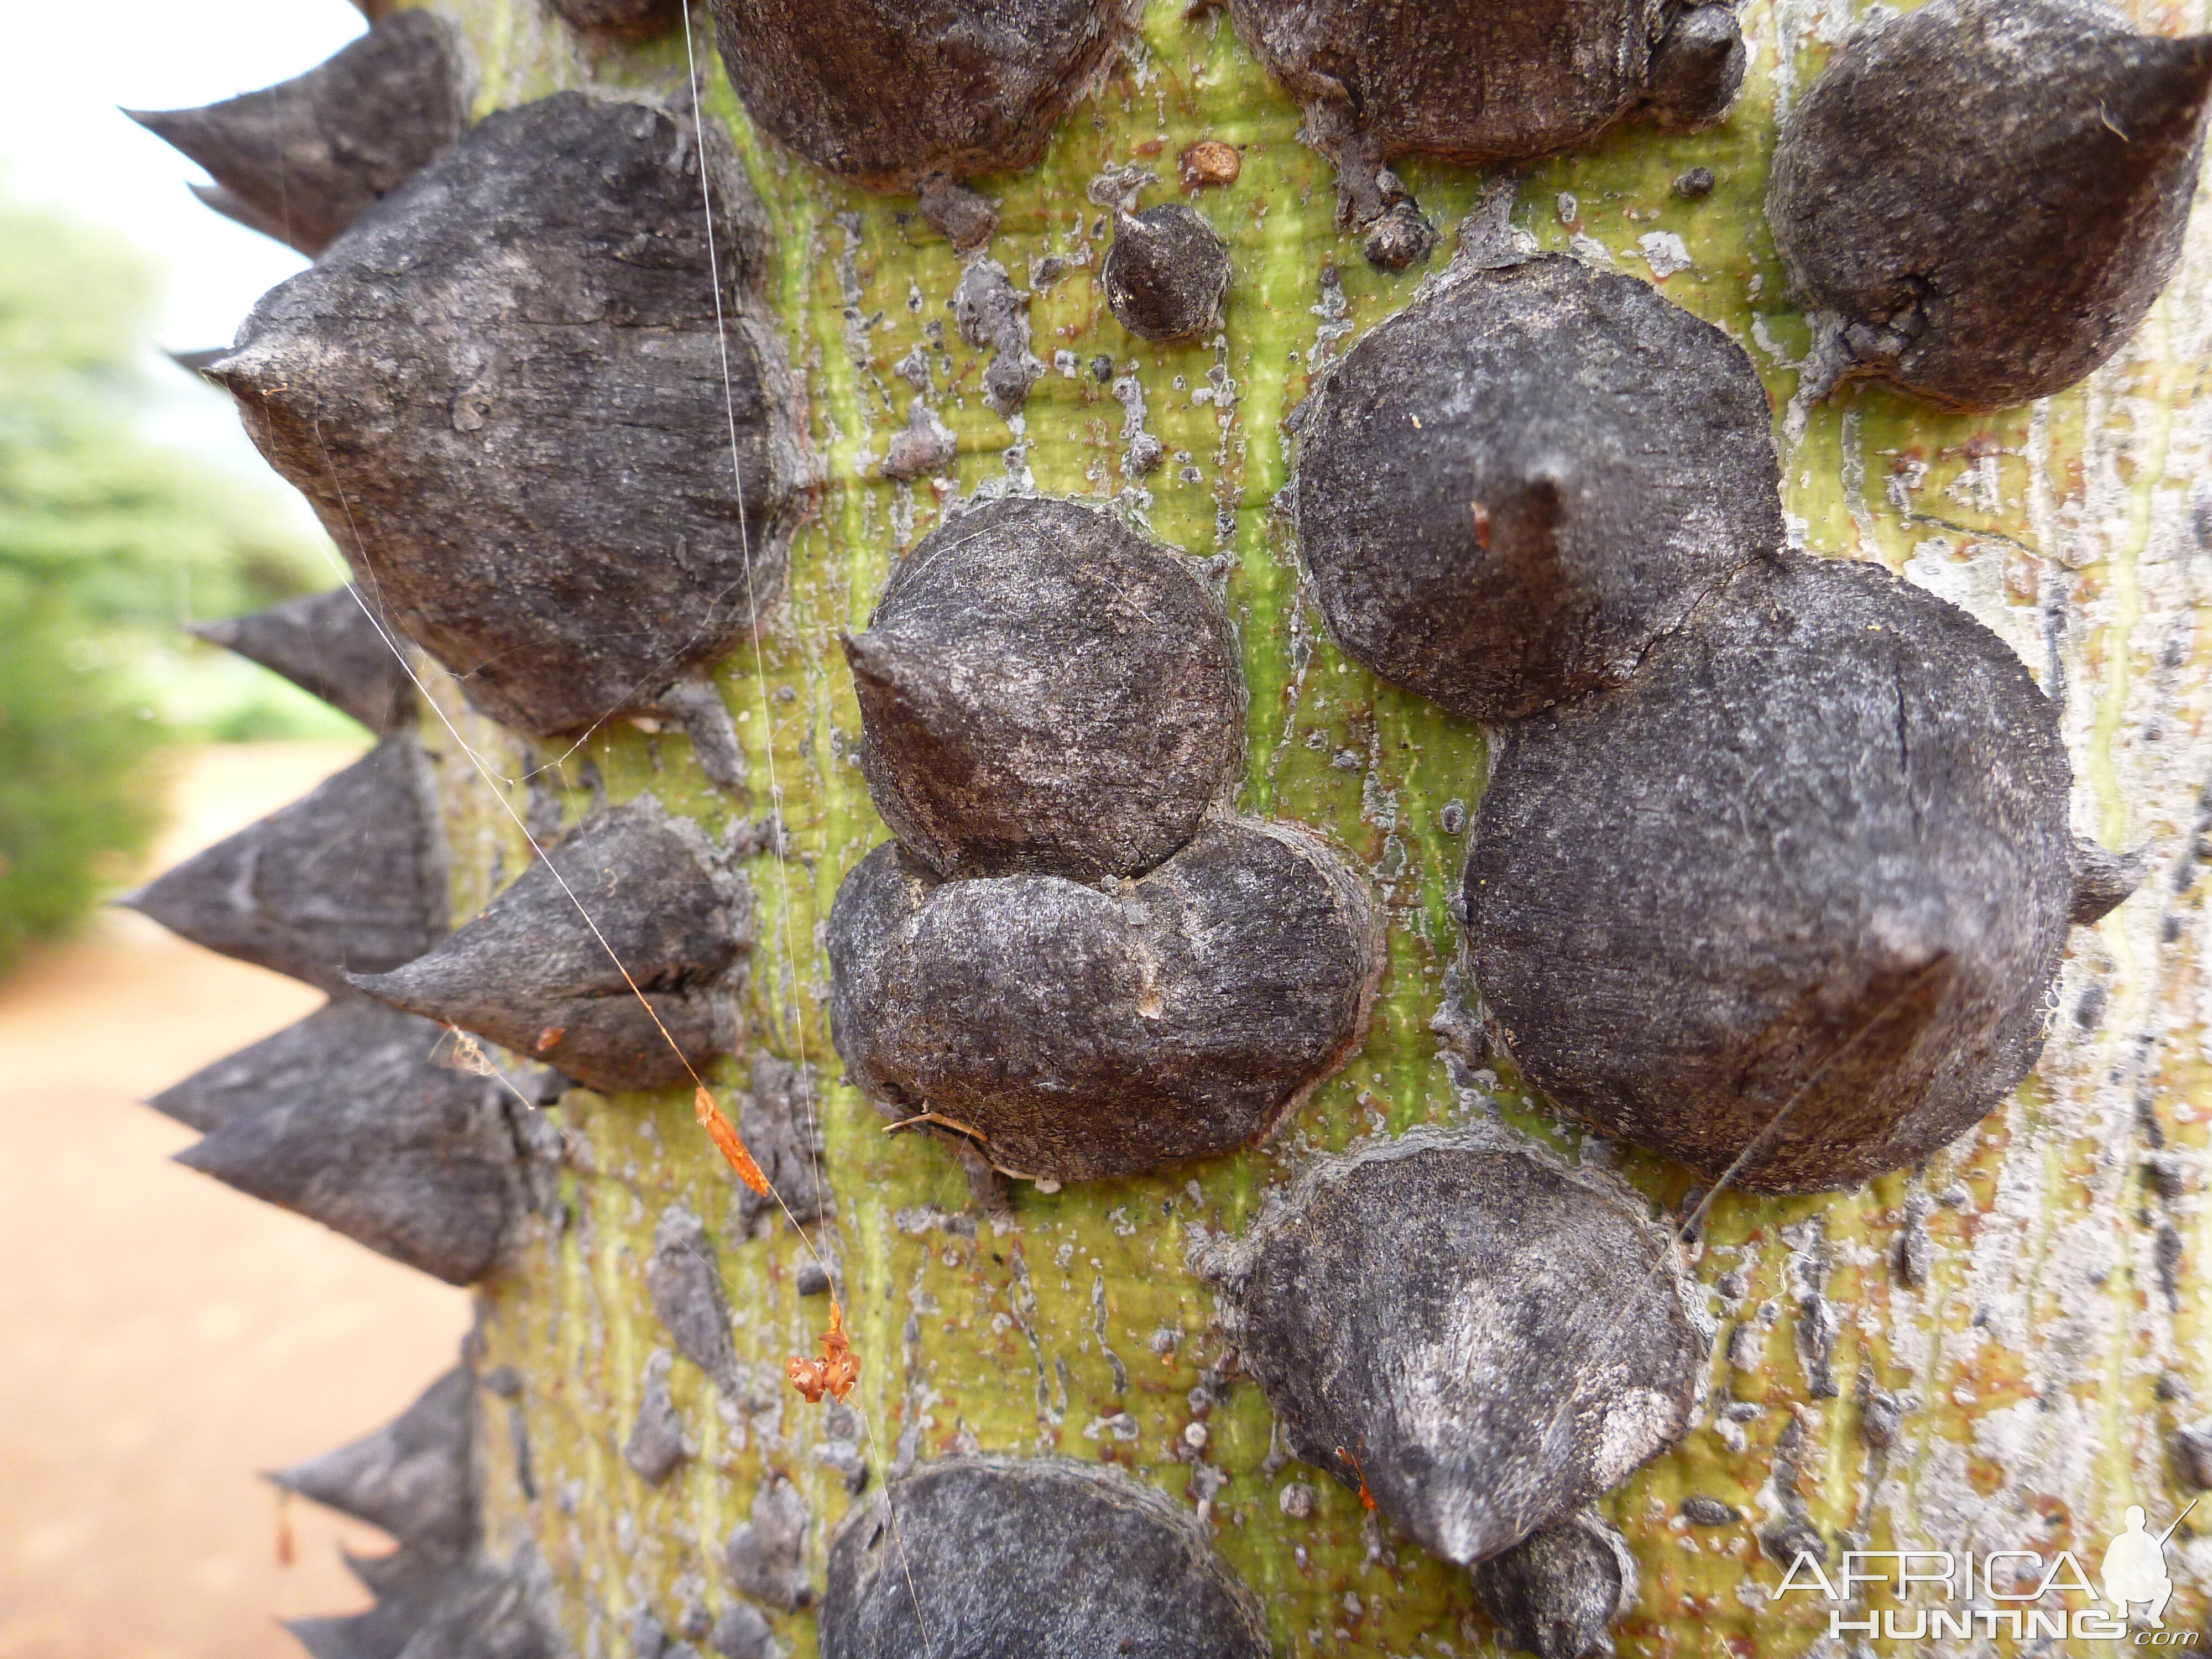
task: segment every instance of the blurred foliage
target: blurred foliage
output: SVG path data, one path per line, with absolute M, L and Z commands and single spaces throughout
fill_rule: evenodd
M 272 677 L 178 641 L 180 617 L 239 614 L 328 583 L 329 573 L 276 498 L 149 441 L 142 427 L 161 397 L 149 346 L 158 274 L 125 240 L 57 210 L 0 198 L 0 967 L 32 939 L 64 928 L 131 871 L 159 818 L 158 748 L 181 737 L 276 735 L 297 724 Z

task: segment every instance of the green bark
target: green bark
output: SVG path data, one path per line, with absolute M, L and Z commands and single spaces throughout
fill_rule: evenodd
M 1011 425 L 981 402 L 981 362 L 951 325 L 957 257 L 905 200 L 848 190 L 750 130 L 696 28 L 711 118 L 726 122 L 752 172 L 775 235 L 769 299 L 799 378 L 823 487 L 794 549 L 788 596 L 720 672 L 752 768 L 751 815 L 781 811 L 793 853 L 750 866 L 761 924 L 746 1006 L 751 1043 L 818 1070 L 837 1213 L 823 1242 L 841 1265 L 876 1479 L 899 1454 L 981 1449 L 1109 1459 L 1194 1504 L 1205 1491 L 1184 1440 L 1193 1389 L 1224 1352 L 1184 1252 L 1201 1230 L 1236 1228 L 1316 1150 L 1489 1112 L 1575 1156 L 1610 1158 L 1498 1070 L 1493 1100 L 1454 1095 L 1431 1030 L 1460 940 L 1448 903 L 1464 850 L 1442 810 L 1481 793 L 1483 734 L 1343 659 L 1301 587 L 1285 517 L 1288 415 L 1316 365 L 1407 301 L 1422 275 L 1376 272 L 1336 228 L 1328 164 L 1295 140 L 1297 114 L 1215 14 L 1153 0 L 1141 45 L 1065 123 L 1039 167 L 981 184 L 1001 213 L 991 252 L 1024 287 L 1048 255 L 1070 264 L 1030 304 L 1036 355 L 1074 354 L 1079 373 L 1048 372 Z M 1639 239 L 1679 234 L 1692 262 L 1662 292 L 1742 340 L 1772 392 L 1788 508 L 1813 550 L 1881 562 L 1965 605 L 2011 641 L 2064 705 L 2081 830 L 2160 853 L 2145 891 L 2074 943 L 2045 1060 L 2012 1103 L 1926 1167 L 1831 1197 L 1717 1200 L 1695 1267 L 1707 1284 L 1741 1271 L 1750 1289 L 1723 1318 L 1709 1411 L 1685 1441 L 1602 1504 L 1640 1558 L 1642 1596 L 1615 1631 L 1624 1653 L 1802 1652 L 1826 1632 L 1828 1608 L 1808 1597 L 1763 1605 L 1781 1573 L 1757 1541 L 1790 1480 L 1832 1547 L 2075 1550 L 2093 1562 L 2136 1502 L 2160 1526 L 2180 1507 L 2168 1436 L 2212 1398 L 2203 1279 L 2208 1073 L 2198 890 L 2180 880 L 2211 764 L 2190 480 L 2211 476 L 2212 426 L 2200 404 L 2212 218 L 2140 337 L 2092 381 L 2049 402 L 1990 416 L 1939 415 L 1877 388 L 1808 408 L 1792 398 L 1806 338 L 1760 211 L 1778 115 L 1847 30 L 1848 12 L 1753 0 L 1746 94 L 1720 131 L 1680 138 L 1637 127 L 1525 171 L 1514 219 L 1538 240 L 1650 274 Z M 959 492 L 1006 481 L 1125 507 L 1158 535 L 1200 557 L 1225 554 L 1252 700 L 1243 809 L 1320 828 L 1369 872 L 1389 927 L 1389 963 L 1364 1049 L 1267 1147 L 1142 1179 L 1014 1193 L 1010 1220 L 983 1218 L 954 1158 L 884 1121 L 839 1076 L 824 1020 L 821 927 L 842 875 L 883 836 L 855 764 L 860 724 L 837 635 L 863 623 L 893 562 L 939 521 L 945 498 L 876 471 L 911 394 L 890 367 L 938 331 L 953 375 L 937 412 L 960 438 Z M 734 1188 L 683 1097 L 572 1095 L 556 1112 L 574 1152 L 558 1213 L 481 1292 L 483 1363 L 515 1367 L 538 1496 L 522 1491 L 498 1414 L 488 1419 L 486 1515 L 495 1548 L 529 1538 L 549 1562 L 579 1651 L 623 1655 L 630 1609 L 731 1601 L 717 1555 L 771 1470 L 796 1480 L 813 1516 L 809 1571 L 848 1501 L 840 1474 L 815 1459 L 825 1420 L 781 1381 L 786 1358 L 813 1352 L 827 1309 L 794 1289 L 808 1248 L 787 1227 L 749 1243 L 726 1221 Z M 1394 1537 L 1343 1487 L 1292 1462 L 1272 1467 L 1269 1408 L 1248 1380 L 1211 1412 L 1202 1461 L 1227 1477 L 1207 1510 L 1222 1553 L 1267 1605 L 1282 1654 L 1493 1652 L 1467 1574 Z M 1175 155 L 1200 137 L 1242 148 L 1242 178 L 1194 198 L 1230 245 L 1237 274 L 1220 337 L 1185 349 L 1146 345 L 1111 320 L 1094 283 L 1106 243 L 1083 188 L 1104 167 L 1138 161 L 1163 175 L 1146 203 L 1175 198 Z M 736 1403 L 680 1362 L 673 1386 L 700 1456 L 653 1490 L 619 1456 L 659 1329 L 644 1287 L 655 1218 L 678 1200 L 708 1219 L 750 1382 Z M 481 59 L 480 112 L 570 86 L 671 94 L 685 74 L 682 32 L 630 50 L 584 46 L 528 0 L 442 0 Z M 737 809 L 704 783 L 683 739 L 617 721 L 556 758 L 526 749 L 441 692 L 444 708 L 508 779 L 551 762 L 580 815 L 588 760 L 614 801 L 647 792 L 717 828 Z M 527 851 L 462 757 L 444 744 L 460 916 L 520 872 Z M 1097 353 L 1138 374 L 1167 465 L 1143 479 L 1125 474 L 1124 410 L 1087 368 Z M 1401 172 L 1446 234 L 1481 188 L 1473 171 L 1414 163 Z M 2203 1623 L 2212 1546 L 2185 1526 L 2172 1551 L 2175 1626 Z M 1834 1304 L 1836 1396 L 1818 1398 L 1801 1335 L 1813 1293 Z M 1906 1287 L 1891 1266 L 1911 1200 L 1923 1194 L 1934 1258 L 1925 1286 Z M 1632 1152 L 1620 1165 L 1658 1206 L 1683 1200 L 1687 1172 Z M 1866 1388 L 1916 1400 L 1886 1451 L 1863 1437 Z M 1692 1529 L 1678 1513 L 1692 1492 L 1735 1505 L 1741 1525 Z M 2203 27 L 2197 4 L 2136 11 L 2144 27 Z M 1311 1519 L 1287 1517 L 1278 1493 L 1293 1480 L 1321 1489 Z M 1720 181 L 1702 202 L 1674 196 L 1672 179 L 1702 164 Z M 814 1652 L 812 1618 L 773 1615 L 792 1652 Z M 2177 1197 L 2145 1180 L 2160 1142 L 2181 1171 Z M 2157 1266 L 2165 1227 L 2181 1251 L 2171 1297 Z M 726 1100 L 744 1084 L 741 1058 L 714 1079 Z

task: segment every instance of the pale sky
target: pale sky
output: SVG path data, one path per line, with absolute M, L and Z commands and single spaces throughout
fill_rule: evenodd
M 191 162 L 120 114 L 118 106 L 156 109 L 198 106 L 287 78 L 316 64 L 363 30 L 363 19 L 347 0 L 103 0 L 98 4 L 74 3 L 8 6 L 4 70 L 0 68 L 0 161 L 14 194 L 56 202 L 120 229 L 165 265 L 169 284 L 158 343 L 173 349 L 195 349 L 227 344 L 256 298 L 307 263 L 290 250 L 199 205 L 185 186 L 207 179 Z M 227 398 L 177 371 L 165 371 L 175 394 L 157 422 L 156 435 L 230 465 L 260 471 Z

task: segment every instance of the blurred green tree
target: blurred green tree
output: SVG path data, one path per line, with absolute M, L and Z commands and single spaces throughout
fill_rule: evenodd
M 31 939 L 64 929 L 128 872 L 160 817 L 159 747 L 181 732 L 164 710 L 173 702 L 211 708 L 204 736 L 256 735 L 284 726 L 283 702 L 174 696 L 184 660 L 173 642 L 179 617 L 234 614 L 327 583 L 328 573 L 274 497 L 149 441 L 143 422 L 161 395 L 150 369 L 150 323 L 160 281 L 152 264 L 120 236 L 52 209 L 0 198 L 0 969 Z

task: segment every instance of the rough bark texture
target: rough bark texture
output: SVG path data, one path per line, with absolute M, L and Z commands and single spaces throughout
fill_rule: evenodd
M 848 189 L 746 121 L 699 40 L 708 124 L 726 124 L 763 202 L 762 320 L 792 367 L 819 489 L 796 533 L 784 601 L 716 670 L 755 792 L 744 843 L 761 941 L 739 1006 L 746 1047 L 708 1073 L 733 1109 L 759 1053 L 818 1078 L 825 1276 L 788 1225 L 753 1214 L 696 1121 L 690 1091 L 562 1097 L 559 1201 L 529 1214 L 484 1292 L 470 1363 L 506 1392 L 478 1430 L 483 1560 L 532 1571 L 573 1650 L 817 1654 L 833 1528 L 881 1483 L 967 1454 L 1109 1462 L 1182 1507 L 1260 1603 L 1278 1654 L 1490 1654 L 1500 1640 L 1472 1578 L 1297 1459 L 1187 1263 L 1195 1241 L 1249 1231 L 1268 1192 L 1355 1141 L 1476 1122 L 1620 1176 L 1664 1216 L 1687 1218 L 1703 1176 L 1574 1129 L 1480 1040 L 1455 897 L 1488 768 L 1479 728 L 1372 676 L 1332 641 L 1304 581 L 1288 506 L 1288 415 L 1329 362 L 1412 301 L 1421 274 L 1375 270 L 1335 220 L 1330 162 L 1297 139 L 1303 113 L 1215 12 L 1160 0 L 1027 172 L 986 180 L 999 229 L 969 259 L 927 225 L 917 200 Z M 1918 1167 L 1820 1198 L 1718 1194 L 1685 1251 L 1706 1310 L 1720 1322 L 1702 1408 L 1682 1438 L 1595 1503 L 1637 1559 L 1638 1589 L 1611 1628 L 1626 1655 L 1834 1654 L 1826 1602 L 1774 1594 L 1790 1548 L 2102 1549 L 2136 1502 L 2162 1528 L 2184 1502 L 2186 1441 L 2212 1396 L 2203 1255 L 2212 1076 L 2202 840 L 2212 828 L 2212 697 L 2195 610 L 2210 578 L 2212 430 L 2197 369 L 2211 343 L 2212 220 L 2191 223 L 2177 276 L 2130 343 L 2078 388 L 1987 416 L 1942 413 L 1868 385 L 1815 403 L 1801 380 L 1812 337 L 1761 217 L 1776 131 L 1848 28 L 1847 15 L 1758 0 L 1745 9 L 1746 89 L 1725 125 L 1690 136 L 1632 125 L 1522 172 L 1511 231 L 1645 281 L 1747 350 L 1771 399 L 1785 525 L 1809 551 L 1875 561 L 1963 608 L 2014 647 L 2051 701 L 2073 764 L 2072 827 L 2114 848 L 2150 848 L 2145 888 L 2063 945 L 2054 1024 L 2036 1069 L 1995 1113 Z M 832 1056 L 821 933 L 840 884 L 884 838 L 859 765 L 861 726 L 840 637 L 864 627 L 897 562 L 961 504 L 1031 488 L 1119 508 L 1191 556 L 1226 558 L 1225 592 L 1249 694 L 1237 812 L 1304 823 L 1334 841 L 1387 925 L 1386 961 L 1364 1046 L 1266 1145 L 1143 1176 L 972 1192 L 956 1150 L 884 1125 Z M 1087 187 L 1133 165 L 1163 174 L 1201 139 L 1234 147 L 1240 165 L 1201 198 L 1236 269 L 1218 330 L 1185 347 L 1139 343 L 1110 319 L 1097 279 L 1113 225 Z M 554 753 L 494 726 L 440 679 L 437 705 L 491 759 L 515 812 L 567 824 L 647 793 L 726 842 L 739 812 L 665 732 L 616 720 Z M 440 0 L 482 62 L 482 113 L 573 87 L 635 100 L 682 91 L 682 31 L 626 52 L 590 49 L 532 0 Z M 654 1307 L 663 1261 L 706 1264 L 729 1355 L 671 1361 L 663 1381 L 695 1452 L 653 1485 L 623 1458 L 661 1349 L 684 1352 Z M 522 873 L 528 850 L 454 743 L 434 723 L 461 920 Z M 830 1276 L 861 1370 L 849 1401 L 805 1407 L 781 1378 L 826 1329 Z M 2168 1545 L 2172 1626 L 2202 1625 L 2212 1540 L 2191 1519 Z M 1413 156 L 1398 182 L 1446 228 L 1480 198 L 1474 171 Z M 966 273 L 994 264 L 1008 287 L 978 345 L 950 305 Z M 600 466 L 592 488 L 652 521 L 678 511 L 672 492 Z M 690 359 L 682 376 L 640 377 L 655 398 L 719 403 L 719 374 Z M 2204 27 L 2201 0 L 2130 15 L 2166 33 Z M 928 438 L 927 466 L 889 466 L 898 439 Z M 584 617 L 574 637 L 612 650 L 623 632 Z M 549 453 L 586 453 L 574 434 L 544 428 Z

